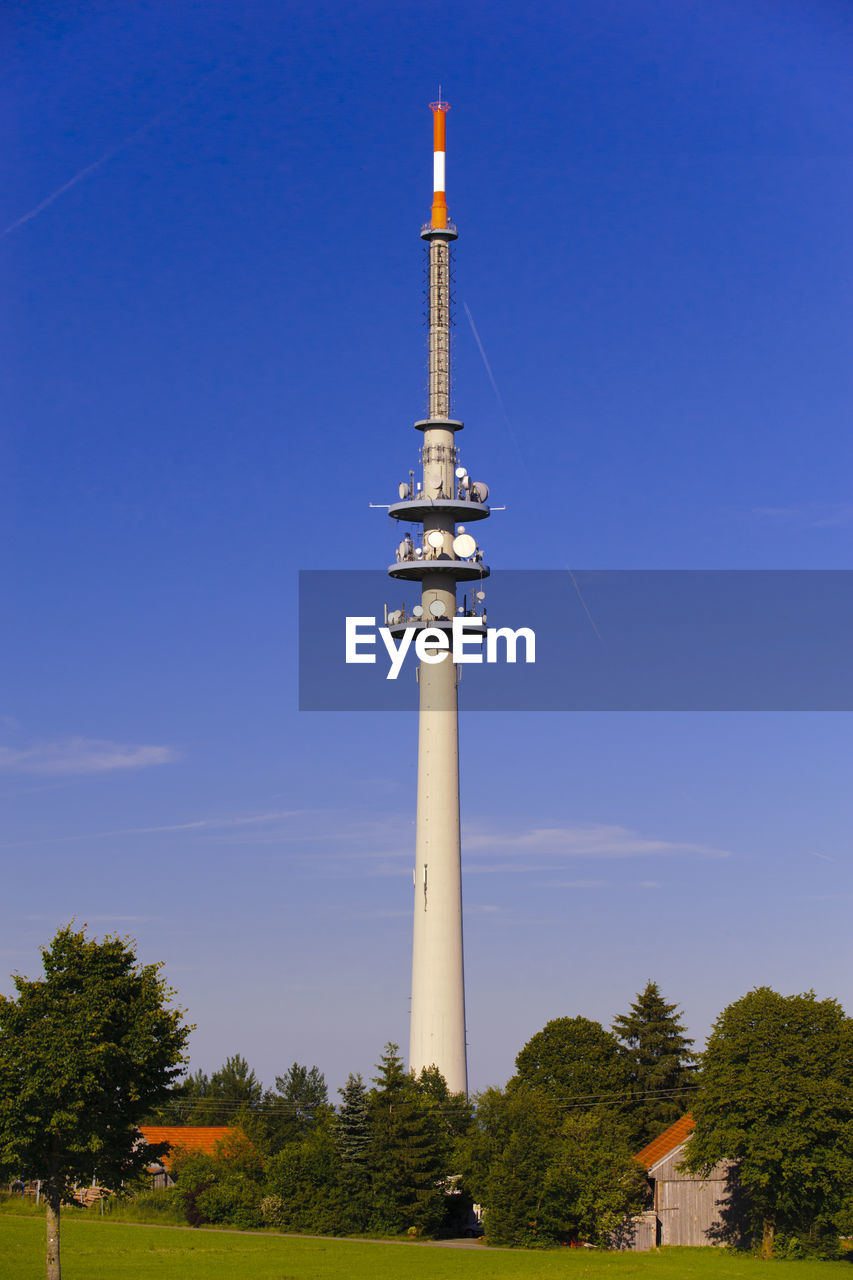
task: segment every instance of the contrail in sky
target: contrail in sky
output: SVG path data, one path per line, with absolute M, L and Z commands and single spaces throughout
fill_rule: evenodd
M 488 359 L 482 342 L 467 303 L 463 299 L 463 306 L 474 338 L 497 401 L 509 432 L 518 452 L 522 466 L 531 484 L 533 480 L 525 455 L 511 421 Z
M 470 310 L 467 304 L 463 299 L 463 306 L 473 335 L 495 395 L 509 430 L 520 456 L 524 468 L 529 480 L 533 483 L 533 479 L 528 466 L 524 452 L 521 447 L 508 414 Z M 573 571 L 567 567 L 575 590 L 592 628 L 598 639 L 602 639 L 600 632 L 584 597 Z
M 601 634 L 582 593 L 580 587 L 572 570 L 567 565 L 567 569 L 569 573 L 576 592 L 594 632 L 600 641 L 602 638 Z
M 97 159 L 81 169 L 67 181 L 34 207 L 0 232 L 1 239 L 31 220 L 51 205 L 62 195 L 88 176 L 93 173 L 151 129 L 163 118 L 187 102 L 215 72 L 211 72 L 205 76 L 185 95 L 174 104 L 158 112 L 136 130 L 110 148 Z

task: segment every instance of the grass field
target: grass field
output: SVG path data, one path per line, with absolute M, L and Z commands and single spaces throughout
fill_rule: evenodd
M 766 1280 L 768 1269 L 773 1280 L 852 1280 L 850 1264 L 803 1261 L 764 1263 L 747 1256 L 726 1254 L 714 1249 L 672 1249 L 644 1255 L 622 1254 L 593 1254 L 583 1251 L 525 1252 L 487 1249 L 481 1246 L 462 1250 L 409 1243 L 370 1243 L 135 1225 L 74 1215 L 62 1222 L 62 1280 L 345 1280 L 500 1280 L 665 1280 Z M 44 1273 L 44 1223 L 41 1217 L 1 1213 L 0 1218 L 0 1280 L 42 1280 Z

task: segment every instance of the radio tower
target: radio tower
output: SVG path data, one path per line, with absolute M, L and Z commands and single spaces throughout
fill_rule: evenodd
M 418 1074 L 423 1067 L 437 1065 L 452 1092 L 467 1092 L 467 1077 L 461 877 L 458 734 L 457 667 L 441 646 L 450 642 L 451 619 L 459 613 L 485 624 L 484 593 L 475 586 L 489 574 L 476 541 L 464 526 L 489 516 L 487 486 L 473 482 L 460 462 L 456 439 L 464 424 L 450 417 L 451 315 L 451 246 L 458 232 L 448 218 L 445 189 L 446 101 L 432 103 L 434 138 L 434 190 L 430 222 L 420 229 L 429 253 L 429 416 L 414 425 L 423 435 L 421 480 L 415 481 L 415 471 L 399 487 L 400 501 L 389 507 L 390 517 L 416 526 L 399 545 L 390 577 L 421 584 L 421 598 L 410 612 L 406 607 L 388 614 L 387 625 L 398 634 L 407 626 L 432 629 L 435 644 L 419 667 L 419 731 L 411 1019 L 409 1067 Z M 473 593 L 457 603 L 457 584 L 471 582 Z

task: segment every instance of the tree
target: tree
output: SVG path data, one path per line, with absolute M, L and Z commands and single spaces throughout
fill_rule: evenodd
M 191 1226 L 198 1226 L 208 1223 L 233 1225 L 242 1228 L 262 1226 L 261 1201 L 265 1170 L 261 1156 L 249 1138 L 241 1130 L 234 1130 L 216 1145 L 213 1155 L 198 1154 L 175 1145 L 171 1172 L 177 1182 L 173 1194 Z
M 367 1090 L 360 1074 L 350 1074 L 344 1087 L 338 1090 L 342 1099 L 335 1121 L 335 1140 L 344 1168 L 362 1171 L 366 1170 L 371 1139 L 369 1100 Z
M 647 1193 L 644 1172 L 634 1161 L 626 1129 L 612 1112 L 561 1107 L 550 1093 L 523 1083 L 505 1091 L 490 1089 L 478 1097 L 474 1125 L 459 1147 L 464 1181 L 476 1199 L 486 1206 L 486 1228 L 490 1243 L 529 1247 L 571 1242 L 605 1243 L 643 1203 Z
M 117 1189 L 168 1149 L 166 1144 L 148 1146 L 139 1140 L 137 1124 L 168 1096 L 169 1088 L 185 1061 L 185 1046 L 191 1028 L 183 1025 L 180 1011 L 166 1007 L 175 994 L 162 977 L 159 964 L 139 965 L 130 941 L 110 936 L 99 942 L 68 925 L 41 951 L 45 977 L 32 980 L 14 974 L 17 999 L 0 997 L 0 1167 L 43 1182 L 46 1205 L 48 1280 L 60 1279 L 60 1207 L 77 1182 L 96 1179 L 106 1188 Z
M 372 1139 L 370 1153 L 373 1225 L 377 1230 L 432 1232 L 440 1225 L 445 1209 L 444 1182 L 448 1174 L 449 1145 L 442 1132 L 433 1109 L 427 1105 L 415 1079 L 405 1069 L 396 1044 L 388 1043 L 380 1061 L 370 1096 Z
M 329 1104 L 324 1076 L 317 1066 L 309 1067 L 294 1063 L 282 1076 L 276 1076 L 276 1088 L 264 1091 L 259 1103 L 249 1108 L 245 1105 L 239 1112 L 239 1122 L 256 1145 L 269 1155 L 275 1155 L 287 1144 L 303 1141 L 317 1125 L 329 1124 L 333 1111 Z
M 372 1130 L 369 1095 L 360 1074 L 350 1074 L 344 1087 L 338 1090 L 342 1100 L 334 1120 L 332 1132 L 341 1168 L 341 1182 L 346 1198 L 348 1216 L 353 1230 L 363 1230 L 368 1226 L 372 1204 L 372 1193 L 370 1181 L 370 1160 L 372 1141 Z
M 236 1054 L 227 1058 L 224 1064 L 210 1078 L 207 1094 L 201 1098 L 194 1114 L 202 1118 L 194 1119 L 190 1122 L 208 1125 L 220 1125 L 232 1123 L 242 1111 L 252 1111 L 260 1105 L 263 1091 L 262 1085 L 242 1055 Z
M 296 1062 L 281 1076 L 277 1076 L 275 1081 L 279 1096 L 287 1105 L 292 1107 L 297 1116 L 310 1122 L 312 1114 L 317 1109 L 328 1105 L 328 1094 L 324 1075 L 316 1065 L 309 1068 Z
M 612 1113 L 600 1108 L 596 1111 L 569 1111 L 562 1122 L 556 1154 L 545 1171 L 541 1197 L 541 1214 L 544 1227 L 556 1238 L 605 1246 L 618 1236 L 631 1216 L 643 1208 L 650 1197 L 645 1172 L 633 1159 L 633 1145 L 629 1128 Z
M 644 1145 L 689 1109 L 692 1089 L 696 1081 L 696 1055 L 690 1050 L 693 1042 L 685 1033 L 677 1006 L 664 1000 L 656 983 L 650 980 L 626 1013 L 613 1021 L 613 1032 L 623 1042 L 622 1055 L 627 1068 L 632 1099 L 629 1120 L 632 1136 L 638 1147 Z
M 611 1109 L 625 1104 L 628 1085 L 628 1071 L 615 1037 L 597 1022 L 581 1017 L 562 1017 L 548 1022 L 543 1029 L 531 1038 L 516 1057 L 516 1074 L 509 1087 L 522 1083 L 547 1093 L 558 1103 L 578 1102 L 590 1107 L 604 1105 Z
M 764 1256 L 773 1255 L 776 1232 L 812 1240 L 834 1231 L 853 1181 L 853 1022 L 834 999 L 818 1000 L 813 992 L 785 997 L 767 987 L 759 987 L 726 1008 L 715 1023 L 702 1059 L 702 1077 L 693 1108 L 696 1126 L 687 1148 L 685 1165 L 701 1175 L 723 1159 L 738 1161 L 738 1180 L 752 1208 L 754 1227 L 761 1230 Z
M 541 1195 L 544 1173 L 557 1151 L 558 1113 L 552 1097 L 545 1090 L 533 1088 L 523 1082 L 505 1090 L 489 1088 L 477 1098 L 473 1126 L 459 1148 L 459 1167 L 465 1184 L 475 1200 L 486 1207 L 486 1228 L 489 1241 L 496 1244 L 527 1247 L 553 1243 L 553 1237 L 541 1224 Z
M 266 1195 L 260 1205 L 265 1222 L 280 1229 L 313 1232 L 324 1234 L 339 1234 L 360 1228 L 363 1224 L 346 1194 L 342 1173 L 341 1161 L 328 1126 L 320 1125 L 302 1140 L 286 1144 L 269 1162 L 267 1173 Z

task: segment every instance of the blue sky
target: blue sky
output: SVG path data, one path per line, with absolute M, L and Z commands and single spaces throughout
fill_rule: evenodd
M 426 390 L 420 228 L 431 203 L 430 102 L 440 82 L 448 100 L 448 205 L 459 228 L 454 411 L 466 421 L 462 458 L 502 506 L 482 535 L 491 565 L 506 568 L 851 568 L 851 11 L 829 2 L 487 4 L 125 3 L 6 5 L 0 89 L 7 174 L 0 199 L 0 269 L 5 290 L 1 529 L 6 585 L 2 634 L 0 974 L 38 969 L 37 947 L 68 919 L 135 936 L 145 960 L 162 960 L 193 1022 L 192 1066 L 210 1069 L 241 1051 L 267 1082 L 293 1059 L 320 1065 L 334 1088 L 351 1069 L 368 1073 L 386 1039 L 407 1043 L 416 725 L 407 715 L 296 712 L 296 573 L 301 568 L 373 569 L 388 563 L 397 537 L 380 511 L 415 461 Z M 838 714 L 484 714 L 462 716 L 466 955 L 471 1085 L 504 1081 L 518 1047 L 550 1017 L 580 1013 L 609 1022 L 653 976 L 701 1041 L 718 1010 L 758 982 L 853 1001 L 849 948 L 850 716 Z M 461 304 L 471 312 L 501 395 L 497 400 Z

